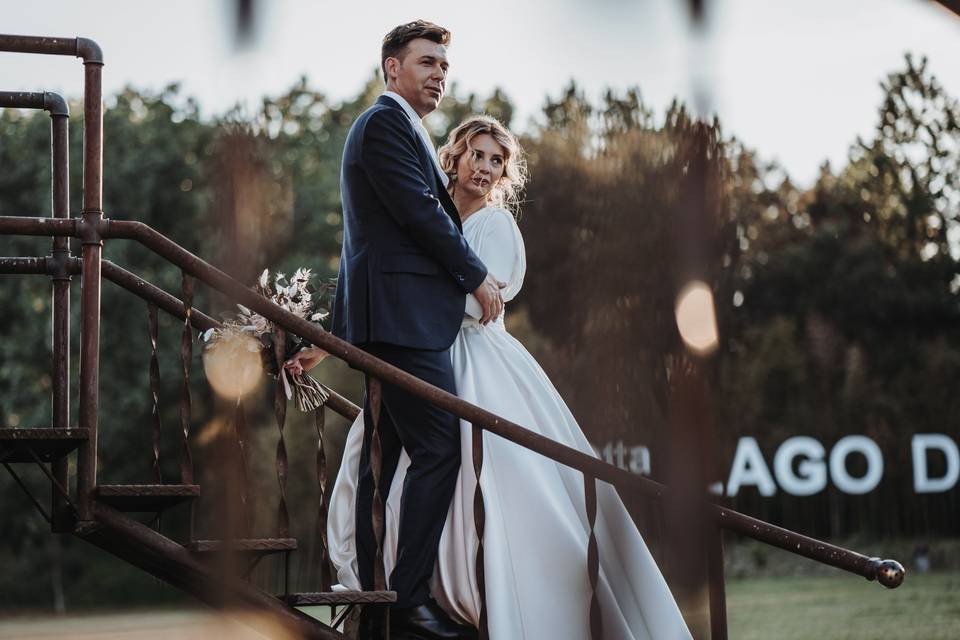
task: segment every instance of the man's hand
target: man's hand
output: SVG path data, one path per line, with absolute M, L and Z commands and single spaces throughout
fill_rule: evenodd
M 292 374 L 298 375 L 315 368 L 329 353 L 317 347 L 306 347 L 295 354 L 283 364 L 284 368 Z
M 492 275 L 488 273 L 484 281 L 473 293 L 483 310 L 483 315 L 480 319 L 480 324 L 485 325 L 499 317 L 503 309 L 504 304 L 500 293 L 500 289 L 505 288 L 508 284 L 495 279 Z

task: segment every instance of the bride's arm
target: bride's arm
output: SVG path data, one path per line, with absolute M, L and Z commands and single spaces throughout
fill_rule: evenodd
M 522 284 L 525 268 L 525 253 L 522 238 L 510 213 L 504 210 L 497 210 L 490 214 L 490 219 L 483 222 L 485 226 L 474 248 L 483 263 L 487 266 L 488 272 L 498 280 L 507 283 L 507 287 L 501 290 L 502 301 L 507 302 L 517 294 Z M 472 294 L 467 296 L 465 314 L 477 319 L 482 316 L 482 309 Z

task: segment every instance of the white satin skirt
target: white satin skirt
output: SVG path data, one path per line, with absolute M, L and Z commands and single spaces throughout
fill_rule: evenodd
M 586 640 L 590 638 L 589 609 L 592 594 L 587 571 L 587 547 L 589 535 L 582 474 L 485 431 L 483 438 L 483 462 L 480 482 L 485 513 L 484 564 L 488 626 L 491 640 Z M 467 318 L 451 350 L 459 397 L 546 437 L 594 456 L 594 451 L 552 383 L 528 351 L 504 329 L 502 321 L 483 326 Z M 600 560 L 600 573 L 597 587 L 605 640 L 677 640 L 691 637 L 668 586 L 617 493 L 610 485 L 599 481 L 596 531 Z M 472 427 L 461 421 L 462 467 L 439 546 L 431 587 L 434 597 L 455 619 L 477 625 L 482 601 L 477 585 L 476 558 L 478 543 L 473 511 L 476 482 L 472 456 Z M 355 500 L 363 427 L 362 416 L 350 428 L 340 469 L 331 497 L 328 530 L 329 551 L 342 589 L 360 589 L 355 546 Z M 403 480 L 410 460 L 403 452 L 386 504 L 384 556 L 387 577 L 396 561 L 396 544 Z

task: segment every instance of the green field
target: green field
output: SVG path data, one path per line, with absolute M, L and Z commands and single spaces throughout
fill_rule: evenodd
M 767 577 L 732 579 L 726 584 L 730 640 L 872 640 L 883 638 L 930 640 L 954 640 L 960 637 L 960 572 L 945 571 L 929 575 L 909 575 L 901 588 L 892 591 L 859 578 L 838 572 L 828 575 Z M 263 636 L 230 618 L 223 618 L 206 609 L 191 610 L 136 610 L 106 614 L 102 613 L 56 618 L 48 614 L 0 619 L 0 640 L 55 640 L 66 637 L 94 640 L 107 636 L 127 640 L 161 640 L 229 637 L 235 640 L 265 640 Z
M 875 583 L 839 573 L 833 576 L 748 578 L 728 581 L 727 594 L 729 637 L 733 640 L 872 640 L 882 638 L 896 638 L 926 640 L 955 640 L 960 637 L 960 573 L 948 572 L 926 575 L 909 574 L 904 584 L 896 590 L 888 590 Z

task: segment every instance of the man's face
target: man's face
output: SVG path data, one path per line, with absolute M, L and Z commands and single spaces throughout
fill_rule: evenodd
M 436 109 L 439 105 L 444 95 L 448 64 L 445 46 L 423 38 L 418 38 L 408 42 L 402 61 L 392 58 L 387 59 L 388 89 L 393 90 L 405 99 L 422 118 Z

